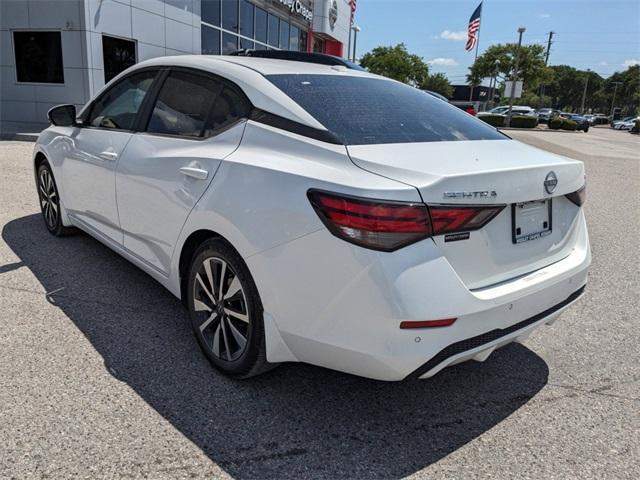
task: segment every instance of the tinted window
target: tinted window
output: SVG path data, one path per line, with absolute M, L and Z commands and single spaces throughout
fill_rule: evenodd
M 236 32 L 238 31 L 238 0 L 222 0 L 222 27 L 228 30 Z
M 300 44 L 299 36 L 300 32 L 298 28 L 292 25 L 291 24 L 290 31 L 290 42 L 289 49 L 294 51 L 298 51 L 299 49 L 299 42 Z
M 279 39 L 279 18 L 273 15 L 269 14 L 268 17 L 268 44 L 277 48 Z
M 60 32 L 14 32 L 15 58 L 18 82 L 51 83 L 64 83 L 63 64 Z
M 159 92 L 147 129 L 149 132 L 190 137 L 201 137 L 214 102 L 222 87 L 220 83 L 209 77 L 182 72 L 172 72 L 167 78 Z
M 266 44 L 267 40 L 267 15 L 266 11 L 256 7 L 255 12 L 255 39 Z
M 222 37 L 222 54 L 228 54 L 238 50 L 238 36 L 223 32 Z
M 240 7 L 240 34 L 241 34 L 250 38 L 253 38 L 254 34 L 254 6 L 247 0 L 241 0 Z
M 212 25 L 220 26 L 220 0 L 202 0 L 201 7 L 201 15 L 202 21 L 206 22 Z
M 396 82 L 368 77 L 325 75 L 272 75 L 266 77 L 299 104 L 345 144 L 350 145 L 492 139 L 502 139 L 507 138 L 491 127 L 457 108 L 415 88 Z
M 103 52 L 103 58 L 105 82 L 108 82 L 123 71 L 136 63 L 136 50 L 134 41 L 127 40 L 106 36 L 102 36 Z
M 128 77 L 120 81 L 103 94 L 92 107 L 88 122 L 91 126 L 105 128 L 132 130 L 136 116 L 141 105 L 156 75 L 156 71 L 148 71 L 133 75 Z
M 201 30 L 201 36 L 202 44 L 201 46 L 202 54 L 219 55 L 221 51 L 220 36 L 220 31 L 216 29 L 202 25 Z
M 279 47 L 286 50 L 289 49 L 289 41 L 290 27 L 287 22 L 281 20 L 280 23 Z
M 249 111 L 249 106 L 246 102 L 243 97 L 230 87 L 225 87 L 215 103 L 212 113 L 207 122 L 205 131 L 205 135 L 211 135 L 216 131 L 229 125 L 242 118 L 248 117 Z

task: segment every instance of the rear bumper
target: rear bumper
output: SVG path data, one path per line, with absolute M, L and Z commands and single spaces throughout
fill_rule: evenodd
M 540 313 L 503 329 L 498 328 L 480 335 L 462 340 L 450 345 L 439 352 L 432 358 L 409 375 L 407 378 L 429 378 L 448 366 L 469 360 L 483 361 L 497 348 L 514 341 L 522 341 L 536 328 L 544 324 L 550 324 L 559 316 L 560 312 L 573 303 L 583 295 L 586 284 L 573 293 L 563 301 Z
M 577 299 L 585 285 L 591 258 L 586 226 L 581 212 L 579 233 L 570 254 L 561 260 L 515 279 L 481 289 L 469 290 L 432 240 L 426 240 L 392 253 L 373 252 L 346 243 L 321 230 L 284 245 L 245 259 L 258 285 L 268 323 L 267 330 L 267 360 L 272 361 L 301 361 L 378 380 L 395 381 L 410 377 L 427 378 L 447 366 L 469 359 L 484 360 L 495 348 L 527 336 L 533 329 L 553 321 L 563 309 Z M 401 321 L 432 320 L 456 317 L 456 322 L 448 327 L 408 330 L 399 328 Z

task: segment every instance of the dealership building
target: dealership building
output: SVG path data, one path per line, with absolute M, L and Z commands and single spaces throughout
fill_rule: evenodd
M 321 52 L 346 57 L 349 49 L 353 1 L 345 0 L 0 0 L 0 135 L 9 136 L 21 132 L 38 132 L 47 126 L 46 112 L 53 106 L 60 104 L 75 104 L 79 109 L 112 78 L 129 66 L 146 59 L 168 55 L 197 54 L 225 54 L 241 49 L 265 49 Z

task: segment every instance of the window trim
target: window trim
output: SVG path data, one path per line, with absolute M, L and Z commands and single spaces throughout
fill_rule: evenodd
M 120 78 L 102 92 L 90 102 L 84 110 L 82 116 L 79 117 L 82 123 L 77 127 L 82 128 L 120 132 L 124 132 L 135 133 L 142 112 L 147 102 L 154 90 L 154 88 L 165 68 L 160 66 L 151 66 L 138 69 Z M 144 98 L 137 113 L 133 123 L 131 129 L 111 128 L 89 125 L 88 121 L 96 105 L 105 95 L 122 82 L 136 75 L 148 71 L 156 71 L 156 74 L 151 85 Z
M 204 141 L 215 137 L 239 124 L 239 123 L 248 121 L 254 108 L 252 104 L 242 89 L 230 80 L 208 71 L 191 67 L 171 66 L 163 68 L 163 74 L 161 78 L 155 77 L 158 84 L 157 88 L 152 87 L 149 91 L 148 95 L 140 110 L 140 117 L 134 122 L 134 126 L 140 128 L 133 133 L 142 134 L 152 136 L 163 137 L 195 141 Z M 247 107 L 247 115 L 213 131 L 211 134 L 198 137 L 182 136 L 182 135 L 152 132 L 147 130 L 159 93 L 167 77 L 174 71 L 197 75 L 205 78 L 212 79 L 219 82 L 222 86 L 216 98 L 218 97 L 225 87 L 231 88 L 240 97 Z M 146 105 L 148 97 L 149 99 L 148 105 Z
M 60 29 L 29 29 L 19 28 L 17 29 L 10 29 L 11 45 L 13 52 L 13 58 L 15 70 L 14 83 L 17 85 L 24 85 L 62 87 L 66 86 L 64 59 L 64 52 L 62 38 L 63 31 Z M 15 33 L 58 33 L 60 41 L 60 59 L 62 67 L 62 82 L 23 82 L 18 79 L 18 67 L 16 46 L 15 37 Z

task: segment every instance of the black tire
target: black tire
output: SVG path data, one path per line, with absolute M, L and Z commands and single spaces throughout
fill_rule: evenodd
M 589 127 L 587 127 L 589 126 L 585 127 L 584 131 L 586 134 L 589 130 Z
M 60 208 L 60 199 L 59 194 L 53 173 L 49 164 L 46 160 L 39 165 L 37 172 L 36 185 L 39 201 L 44 222 L 47 229 L 50 233 L 56 236 L 64 236 L 76 232 L 72 227 L 65 227 L 62 223 Z
M 228 375 L 237 378 L 248 378 L 265 372 L 278 365 L 267 363 L 266 354 L 263 309 L 256 286 L 246 265 L 238 253 L 227 243 L 220 239 L 209 239 L 202 244 L 193 255 L 188 274 L 187 304 L 194 333 L 200 347 L 207 358 L 215 368 Z

